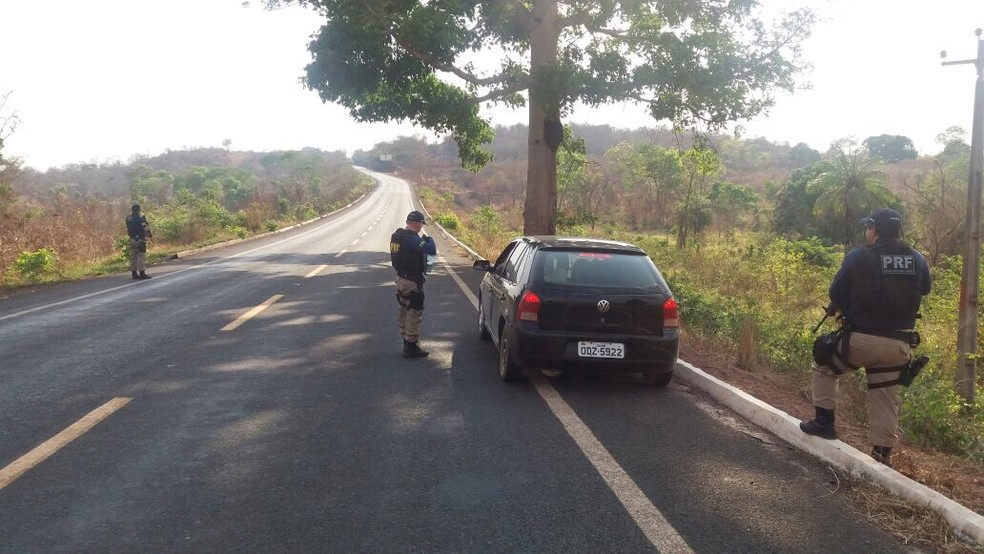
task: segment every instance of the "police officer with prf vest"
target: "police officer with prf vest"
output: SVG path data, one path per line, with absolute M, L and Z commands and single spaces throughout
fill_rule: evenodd
M 392 264 L 397 273 L 396 284 L 399 307 L 399 328 L 403 343 L 403 356 L 413 358 L 425 357 L 430 353 L 419 347 L 419 331 L 424 305 L 424 285 L 427 268 L 427 255 L 436 256 L 436 246 L 432 237 L 420 235 L 425 222 L 425 216 L 420 212 L 415 210 L 408 214 L 405 228 L 398 229 L 392 234 L 390 246 Z
M 799 424 L 802 432 L 827 439 L 837 438 L 834 422 L 839 379 L 844 372 L 864 368 L 867 376 L 870 437 L 873 458 L 889 466 L 891 450 L 898 442 L 899 388 L 903 370 L 910 366 L 915 323 L 922 297 L 931 291 L 931 279 L 927 262 L 923 256 L 900 241 L 902 227 L 900 215 L 893 209 L 879 209 L 861 220 L 868 245 L 854 250 L 847 254 L 829 289 L 830 304 L 828 316 L 838 309 L 844 322 L 843 333 L 832 356 L 823 363 L 814 362 L 812 368 L 812 395 L 816 412 L 815 419 Z
M 145 217 L 141 213 L 141 208 L 137 203 L 131 206 L 131 214 L 126 216 L 125 222 L 130 243 L 130 267 L 132 279 L 137 280 L 143 280 L 152 278 L 145 271 L 147 242 L 146 244 L 147 239 L 152 237 L 152 233 Z

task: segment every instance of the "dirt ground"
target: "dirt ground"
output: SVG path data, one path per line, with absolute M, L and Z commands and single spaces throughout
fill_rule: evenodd
M 706 372 L 799 419 L 812 419 L 815 411 L 809 398 L 809 372 L 792 376 L 771 374 L 761 370 L 748 370 L 737 366 L 737 355 L 718 345 L 686 337 L 681 346 L 680 357 Z M 905 543 L 938 552 L 984 552 L 984 547 L 975 547 L 956 538 L 944 519 L 935 512 L 924 507 L 911 505 L 868 483 L 854 482 L 846 475 L 838 475 L 839 483 L 850 487 L 851 497 L 859 513 L 890 529 Z M 941 493 L 980 514 L 984 514 L 984 472 L 982 466 L 956 457 L 909 445 L 902 442 L 893 450 L 892 465 L 900 473 Z M 853 412 L 865 409 L 862 398 L 841 398 L 838 407 L 837 429 L 840 439 L 863 452 L 870 452 L 866 426 L 851 423 L 859 420 Z

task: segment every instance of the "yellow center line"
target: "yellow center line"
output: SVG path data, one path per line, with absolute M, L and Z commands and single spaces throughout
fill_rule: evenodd
M 347 249 L 344 249 L 334 256 L 337 258 L 341 256 L 347 252 Z
M 0 489 L 4 488 L 30 469 L 39 464 L 65 446 L 88 431 L 100 422 L 130 402 L 133 398 L 117 397 L 107 402 L 71 425 L 67 428 L 0 470 Z
M 305 278 L 309 278 L 313 277 L 319 273 L 323 270 L 329 266 L 325 265 L 322 265 L 309 272 L 305 277 Z
M 222 331 L 230 331 L 234 330 L 246 322 L 260 313 L 268 307 L 281 299 L 285 295 L 281 294 L 273 296 L 258 306 L 255 307 L 235 320 L 220 329 Z

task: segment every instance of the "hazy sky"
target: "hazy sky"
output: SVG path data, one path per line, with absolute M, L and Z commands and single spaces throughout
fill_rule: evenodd
M 6 141 L 4 155 L 21 157 L 27 165 L 42 170 L 71 163 L 125 161 L 135 154 L 156 155 L 168 149 L 219 147 L 229 138 L 232 149 L 263 151 L 311 147 L 352 152 L 401 135 L 432 135 L 408 125 L 354 123 L 342 107 L 324 104 L 298 81 L 310 56 L 305 47 L 320 24 L 315 13 L 297 7 L 266 13 L 256 0 L 246 9 L 240 0 L 0 0 L 0 94 L 10 92 L 2 117 L 16 111 L 21 125 Z M 804 52 L 815 68 L 805 79 L 814 88 L 781 97 L 771 113 L 745 125 L 745 137 L 762 136 L 774 141 L 807 144 L 822 151 L 838 138 L 891 134 L 908 136 L 923 154 L 938 151 L 934 136 L 953 124 L 970 130 L 975 77 L 974 65 L 940 67 L 939 51 L 947 49 L 950 61 L 977 57 L 976 27 L 984 27 L 984 0 L 808 0 L 823 20 L 806 46 Z M 599 109 L 578 109 L 569 121 L 631 128 L 658 125 L 633 105 L 617 105 Z M 494 111 L 493 125 L 526 122 L 524 111 Z M 764 4 L 783 8 L 804 3 L 798 0 L 764 0 Z

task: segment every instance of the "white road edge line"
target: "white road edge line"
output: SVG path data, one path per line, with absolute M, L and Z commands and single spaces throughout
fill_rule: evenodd
M 693 551 L 660 512 L 645 495 L 632 479 L 619 465 L 614 458 L 553 387 L 537 374 L 530 377 L 536 389 L 566 430 L 599 473 L 639 527 L 660 553 L 689 553 Z
M 4 488 L 29 470 L 42 462 L 65 446 L 91 429 L 96 425 L 130 402 L 133 398 L 123 397 L 117 397 L 97 408 L 53 437 L 38 446 L 0 470 L 0 489 Z
M 693 552 L 685 541 L 639 488 L 631 478 L 618 464 L 613 457 L 551 385 L 538 375 L 533 375 L 531 379 L 537 391 L 585 456 L 589 460 L 641 530 L 660 553 L 689 553 Z M 478 310 L 478 299 L 450 266 L 444 264 L 445 268 L 476 310 Z M 438 258 L 443 263 L 445 259 Z

